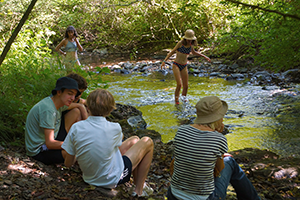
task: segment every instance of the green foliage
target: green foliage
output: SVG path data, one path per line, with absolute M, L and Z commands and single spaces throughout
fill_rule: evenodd
M 60 61 L 61 60 L 52 58 L 51 51 L 48 47 L 50 43 L 49 36 L 50 38 L 52 32 L 47 29 L 43 31 L 35 32 L 30 29 L 26 29 L 19 34 L 17 39 L 13 44 L 6 58 L 0 68 L 1 73 L 0 76 L 0 101 L 4 104 L 0 108 L 0 141 L 9 142 L 24 138 L 24 126 L 26 121 L 26 117 L 29 111 L 37 102 L 51 94 L 52 89 L 55 87 L 56 80 L 60 77 L 64 76 L 68 73 Z M 99 87 L 97 83 L 103 83 L 101 76 L 102 73 L 109 73 L 109 69 L 105 68 L 101 69 L 97 68 L 95 72 L 86 72 L 78 66 L 72 70 L 85 77 L 91 86 L 90 88 Z M 108 87 L 106 82 L 103 87 Z M 83 97 L 87 96 L 85 93 Z
M 225 53 L 232 59 L 240 59 L 250 57 L 254 58 L 255 62 L 254 64 L 269 68 L 275 71 L 285 70 L 296 67 L 300 65 L 300 50 L 299 52 L 300 42 L 299 38 L 300 30 L 300 21 L 289 17 L 284 17 L 284 14 L 297 14 L 300 4 L 295 1 L 271 1 L 259 1 L 260 8 L 273 10 L 279 13 L 277 13 L 264 11 L 260 9 L 253 9 L 249 8 L 225 3 L 228 9 L 235 9 L 237 10 L 227 17 L 230 21 L 230 29 L 224 30 L 220 33 L 216 49 L 215 48 L 217 54 Z M 249 1 L 248 4 L 257 5 L 258 1 Z
M 194 29 L 199 44 L 211 47 L 215 55 L 226 55 L 232 60 L 254 58 L 256 64 L 277 71 L 300 66 L 300 20 L 286 16 L 286 14 L 298 16 L 300 6 L 299 1 L 285 0 L 243 0 L 244 6 L 232 3 L 228 0 L 167 0 L 144 0 L 140 1 L 136 0 L 58 0 L 54 1 L 38 1 L 24 26 L 12 46 L 6 58 L 0 68 L 0 99 L 4 106 L 0 108 L 0 126 L 1 130 L 0 139 L 6 141 L 23 137 L 26 116 L 31 107 L 37 102 L 48 95 L 53 88 L 57 78 L 67 74 L 57 54 L 52 54 L 51 49 L 63 39 L 67 26 L 73 25 L 79 34 L 81 44 L 85 49 L 107 47 L 114 52 L 128 53 L 132 60 L 136 59 L 141 52 L 153 52 L 167 47 L 172 48 L 183 35 L 186 29 Z M 0 0 L 0 50 L 2 50 L 20 20 L 31 0 Z M 83 97 L 87 96 L 87 92 L 101 86 L 107 89 L 108 85 L 101 78 L 104 73 L 110 73 L 107 68 L 92 68 L 87 71 L 78 66 L 72 69 L 87 79 L 89 87 Z M 255 9 L 244 5 L 247 4 L 258 5 L 261 9 Z

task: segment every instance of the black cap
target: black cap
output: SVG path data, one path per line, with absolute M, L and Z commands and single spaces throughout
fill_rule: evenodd
M 56 82 L 56 86 L 54 90 L 52 90 L 52 93 L 53 95 L 57 93 L 56 92 L 64 88 L 67 89 L 76 89 L 77 91 L 76 97 L 77 96 L 81 94 L 81 93 L 78 88 L 78 84 L 77 81 L 71 78 L 67 77 L 63 77 L 59 78 Z

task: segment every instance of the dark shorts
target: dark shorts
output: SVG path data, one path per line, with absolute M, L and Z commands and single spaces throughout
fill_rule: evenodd
M 181 71 L 188 65 L 186 64 L 182 65 L 184 64 L 178 64 L 180 63 L 173 62 L 173 64 L 177 66 L 180 70 Z
M 129 181 L 131 176 L 132 169 L 132 165 L 131 160 L 126 156 L 124 155 L 122 156 L 124 164 L 124 169 L 120 179 L 117 185 L 120 185 L 125 183 Z
M 34 159 L 42 162 L 47 165 L 53 164 L 64 163 L 64 159 L 62 155 L 62 151 L 61 149 L 57 149 L 53 150 L 52 150 L 47 149 L 43 150 L 39 153 L 37 155 L 33 156 Z M 70 110 L 67 110 L 62 113 L 61 124 L 57 137 L 54 139 L 60 141 L 64 141 L 64 140 L 67 135 L 67 131 L 65 130 L 65 126 L 64 115 Z

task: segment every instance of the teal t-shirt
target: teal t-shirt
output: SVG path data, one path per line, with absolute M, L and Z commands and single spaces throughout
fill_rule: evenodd
M 56 138 L 60 127 L 61 121 L 61 112 L 68 109 L 67 105 L 62 107 L 57 110 L 50 96 L 43 99 L 35 105 L 32 108 L 29 112 L 27 116 L 25 128 L 25 138 L 26 152 L 28 156 L 33 156 L 37 155 L 40 151 L 43 144 L 45 144 L 45 139 L 44 128 L 49 129 L 54 129 L 54 138 Z

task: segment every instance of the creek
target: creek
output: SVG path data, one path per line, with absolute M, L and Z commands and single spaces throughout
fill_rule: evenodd
M 213 95 L 217 96 L 228 103 L 229 109 L 224 119 L 225 128 L 229 131 L 226 135 L 228 141 L 229 151 L 247 148 L 267 149 L 283 157 L 293 156 L 294 157 L 300 157 L 300 125 L 299 121 L 300 117 L 299 111 L 300 107 L 300 84 L 294 84 L 288 89 L 273 85 L 262 85 L 253 84 L 247 79 L 226 81 L 226 79 L 214 77 L 189 75 L 188 103 L 174 104 L 174 93 L 176 84 L 172 72 L 166 73 L 162 73 L 157 70 L 156 71 L 131 73 L 126 74 L 122 73 L 113 73 L 107 74 L 102 77 L 103 81 L 108 81 L 108 89 L 114 96 L 116 103 L 131 105 L 140 110 L 143 114 L 143 118 L 147 124 L 147 129 L 153 129 L 161 134 L 162 141 L 166 143 L 173 139 L 179 126 L 186 123 L 192 123 L 196 116 L 194 105 L 203 97 Z

